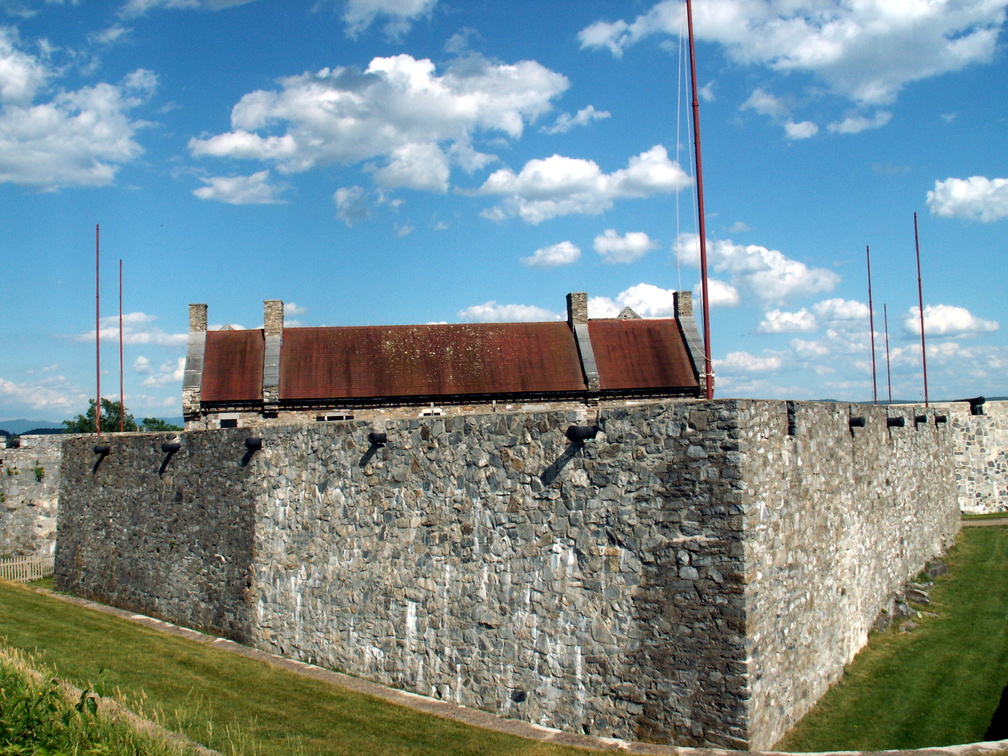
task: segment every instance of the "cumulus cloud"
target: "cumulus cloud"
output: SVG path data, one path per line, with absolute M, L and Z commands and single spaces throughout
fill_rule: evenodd
M 563 316 L 547 309 L 532 305 L 510 304 L 499 304 L 494 301 L 489 301 L 483 304 L 471 306 L 458 312 L 458 319 L 467 322 L 481 322 L 485 323 L 508 322 L 536 322 L 562 320 Z
M 980 176 L 974 176 L 966 179 L 949 178 L 944 181 L 936 181 L 934 190 L 927 192 L 926 203 L 932 215 L 944 217 L 954 217 L 985 222 L 991 222 L 1008 216 L 1008 179 L 1002 178 L 990 179 Z
M 950 305 L 938 304 L 940 305 L 926 305 L 924 309 L 924 328 L 927 335 L 940 337 L 947 336 L 952 337 L 974 335 L 996 331 L 1001 327 L 998 322 L 977 317 L 964 308 Z M 920 308 L 912 307 L 903 317 L 904 332 L 920 336 Z
M 248 176 L 214 177 L 200 179 L 207 185 L 192 191 L 197 198 L 208 200 L 215 200 L 235 205 L 260 204 L 272 204 L 280 202 L 279 195 L 283 188 L 271 183 L 269 171 L 265 170 Z
M 813 305 L 811 310 L 803 308 L 795 312 L 787 312 L 776 308 L 766 312 L 756 330 L 760 333 L 772 334 L 783 333 L 809 333 L 824 327 L 835 329 L 861 328 L 868 319 L 868 306 L 860 302 L 838 298 L 831 298 L 819 302 Z
M 772 373 L 780 370 L 783 363 L 781 357 L 775 355 L 759 356 L 743 351 L 736 351 L 728 354 L 722 359 L 714 359 L 714 367 L 716 371 L 723 371 L 727 373 Z
M 819 128 L 814 122 L 808 121 L 799 122 L 797 123 L 791 120 L 787 120 L 784 124 L 785 134 L 790 140 L 800 140 L 814 137 L 818 133 Z
M 155 74 L 144 70 L 135 71 L 117 85 L 102 83 L 72 91 L 58 90 L 47 101 L 35 102 L 44 84 L 58 77 L 58 71 L 48 69 L 41 60 L 18 49 L 19 41 L 11 29 L 0 28 L 0 181 L 48 190 L 69 186 L 103 186 L 111 183 L 121 166 L 137 158 L 144 151 L 133 137 L 143 124 L 130 118 L 129 111 L 148 101 L 157 85 Z
M 750 109 L 761 115 L 776 119 L 782 119 L 790 115 L 790 108 L 781 99 L 769 92 L 761 88 L 758 88 L 753 91 L 748 99 L 740 106 L 740 110 L 745 110 Z
M 596 120 L 602 120 L 611 117 L 610 111 L 599 111 L 590 105 L 580 110 L 573 117 L 568 113 L 564 113 L 560 114 L 552 125 L 541 129 L 544 133 L 552 134 L 565 133 L 576 127 L 585 126 Z
M 612 298 L 598 296 L 589 298 L 588 305 L 589 318 L 607 318 L 616 317 L 625 307 L 629 307 L 643 318 L 662 318 L 674 316 L 674 290 L 666 289 L 647 283 L 641 283 L 630 287 Z
M 140 16 L 150 11 L 161 8 L 170 9 L 209 10 L 218 10 L 246 4 L 255 0 L 129 0 L 120 8 L 119 15 L 125 18 L 131 18 Z
M 778 309 L 774 309 L 766 312 L 756 329 L 758 333 L 770 334 L 785 333 L 805 333 L 815 331 L 818 326 L 815 316 L 803 307 L 802 309 L 796 312 L 785 312 Z
M 0 377 L 0 396 L 5 406 L 13 407 L 15 412 L 20 413 L 26 410 L 59 412 L 64 415 L 72 408 L 87 401 L 87 394 L 78 387 L 72 384 L 63 375 L 56 375 L 37 382 L 16 382 Z
M 903 4 L 875 0 L 825 4 L 812 0 L 781 3 L 770 0 L 718 0 L 698 4 L 694 15 L 696 38 L 720 44 L 731 59 L 740 64 L 761 66 L 777 72 L 807 72 L 815 75 L 836 93 L 861 105 L 876 106 L 891 103 L 907 83 L 962 69 L 972 64 L 991 62 L 996 51 L 998 35 L 1004 24 L 1007 0 L 965 0 L 955 3 L 944 2 Z M 681 27 L 679 0 L 663 0 L 633 20 L 598 21 L 578 33 L 582 48 L 605 48 L 618 57 L 626 48 L 654 35 L 678 35 Z
M 147 378 L 142 381 L 142 386 L 159 387 L 175 383 L 181 383 L 184 376 L 185 366 L 185 357 L 180 357 L 176 359 L 162 363 L 156 373 L 151 369 Z
M 448 157 L 436 143 L 410 143 L 394 148 L 388 158 L 388 164 L 374 173 L 376 182 L 386 188 L 394 188 L 398 187 L 442 193 L 447 192 L 450 172 Z
M 606 229 L 604 233 L 595 237 L 593 244 L 594 250 L 608 263 L 630 263 L 638 259 L 657 246 L 657 243 L 651 240 L 645 232 L 629 232 L 621 237 L 614 229 Z
M 183 347 L 187 344 L 188 334 L 184 333 L 172 334 L 166 333 L 153 324 L 158 317 L 141 312 L 123 313 L 122 321 L 123 327 L 123 343 L 127 345 L 151 345 L 170 348 Z M 119 339 L 119 315 L 102 317 L 99 322 L 101 339 L 109 341 Z M 72 337 L 78 342 L 95 343 L 95 329 Z
M 337 217 L 348 226 L 352 226 L 356 223 L 367 218 L 370 212 L 366 198 L 366 191 L 363 187 L 357 185 L 350 187 L 345 187 L 337 189 L 333 197 L 336 208 Z
M 474 55 L 456 61 L 439 74 L 432 62 L 403 55 L 373 59 L 365 71 L 349 66 L 281 78 L 278 90 L 257 90 L 243 96 L 231 111 L 231 132 L 189 140 L 192 155 L 255 160 L 271 164 L 284 173 L 302 172 L 330 163 L 345 164 L 378 161 L 373 167 L 376 181 L 385 188 L 404 187 L 439 192 L 447 190 L 450 165 L 457 165 L 471 172 L 496 158 L 474 151 L 471 137 L 483 131 L 516 140 L 527 126 L 552 110 L 552 100 L 568 88 L 568 79 L 531 60 L 506 65 Z
M 438 0 L 348 0 L 342 17 L 346 25 L 346 33 L 348 37 L 355 38 L 365 31 L 379 18 L 385 19 L 384 33 L 392 39 L 400 39 L 411 27 L 413 22 L 422 17 L 430 15 Z
M 862 114 L 855 114 L 848 116 L 841 120 L 828 125 L 828 129 L 832 132 L 842 134 L 856 134 L 864 131 L 883 127 L 888 124 L 892 117 L 892 113 L 888 111 L 879 110 L 870 118 Z
M 527 223 L 537 224 L 554 217 L 573 214 L 599 214 L 610 208 L 616 199 L 641 198 L 661 193 L 672 193 L 692 184 L 692 179 L 683 171 L 678 162 L 669 159 L 666 149 L 660 144 L 631 158 L 625 168 L 606 175 L 594 161 L 555 155 L 548 158 L 530 160 L 517 175 L 509 169 L 501 169 L 491 174 L 479 190 L 481 195 L 504 195 L 504 203 L 483 214 L 494 219 L 518 217 Z
M 723 281 L 709 277 L 708 282 L 709 306 L 713 308 L 718 307 L 737 307 L 740 303 L 740 295 L 737 288 Z M 694 298 L 698 303 L 702 304 L 702 287 L 699 281 L 694 288 L 692 293 Z
M 528 267 L 541 268 L 551 268 L 571 264 L 580 258 L 581 250 L 568 240 L 536 250 L 531 256 L 521 258 L 522 264 Z
M 787 138 L 793 140 L 799 140 L 811 138 L 818 133 L 819 127 L 813 122 L 809 121 L 795 122 L 791 117 L 791 106 L 782 99 L 760 87 L 753 91 L 748 99 L 740 106 L 739 110 L 752 110 L 757 113 L 766 116 L 783 127 Z
M 782 303 L 786 300 L 832 290 L 841 279 L 836 273 L 822 268 L 810 268 L 801 262 L 787 257 L 782 252 L 757 245 L 737 245 L 728 240 L 707 240 L 708 266 L 716 272 L 728 273 L 730 284 L 746 289 L 763 301 L 770 304 Z M 675 251 L 682 263 L 699 267 L 699 237 L 695 234 L 681 234 L 676 243 Z

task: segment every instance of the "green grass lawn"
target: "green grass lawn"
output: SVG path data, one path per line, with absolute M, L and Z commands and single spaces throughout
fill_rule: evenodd
M 1008 527 L 963 528 L 946 560 L 951 572 L 937 581 L 931 596 L 933 604 L 924 611 L 937 614 L 913 620 L 920 626 L 909 634 L 894 629 L 871 636 L 868 646 L 850 663 L 843 677 L 775 748 L 796 751 L 904 749 L 983 741 L 1008 679 Z
M 472 754 L 518 754 L 540 756 L 588 753 L 478 729 L 389 704 L 380 700 L 286 672 L 257 661 L 155 631 L 112 616 L 68 604 L 27 587 L 0 582 L 0 637 L 10 646 L 33 653 L 38 660 L 78 687 L 88 687 L 103 678 L 109 691 L 118 688 L 135 710 L 157 714 L 161 723 L 215 749 L 230 754 Z

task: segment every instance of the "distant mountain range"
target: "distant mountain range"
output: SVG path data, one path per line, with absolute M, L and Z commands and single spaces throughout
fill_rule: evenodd
M 23 435 L 30 431 L 53 432 L 51 431 L 62 432 L 64 424 L 41 420 L 13 419 L 11 420 L 0 420 L 0 435 Z M 181 415 L 177 417 L 171 417 L 159 418 L 166 422 L 184 428 L 184 419 Z

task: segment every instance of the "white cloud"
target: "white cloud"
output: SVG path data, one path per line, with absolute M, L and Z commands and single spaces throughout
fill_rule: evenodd
M 200 10 L 218 10 L 246 4 L 255 0 L 129 0 L 120 8 L 119 15 L 126 18 L 137 17 L 157 8 Z
M 815 123 L 810 121 L 796 122 L 789 120 L 784 123 L 785 135 L 792 140 L 800 140 L 814 137 L 818 133 L 819 128 Z
M 663 145 L 656 145 L 649 150 L 631 158 L 626 168 L 606 175 L 594 161 L 554 155 L 549 158 L 530 160 L 517 175 L 509 169 L 501 169 L 490 175 L 478 193 L 485 195 L 505 195 L 505 203 L 484 214 L 496 219 L 516 216 L 528 223 L 537 224 L 554 217 L 573 214 L 599 214 L 611 207 L 616 199 L 648 197 L 655 194 L 675 192 L 693 183 L 678 163 L 670 160 Z
M 789 299 L 832 290 L 841 279 L 836 273 L 822 268 L 810 268 L 803 263 L 789 258 L 779 251 L 756 245 L 737 245 L 728 240 L 708 240 L 707 246 L 708 264 L 713 271 L 728 273 L 732 285 L 743 287 L 767 303 L 780 303 Z M 699 267 L 699 237 L 695 234 L 681 234 L 674 249 L 681 262 L 695 267 Z
M 305 314 L 307 311 L 307 307 L 297 305 L 295 302 L 284 302 L 284 317 L 291 317 Z
M 159 387 L 175 383 L 181 383 L 184 375 L 185 367 L 185 357 L 180 357 L 172 361 L 164 362 L 159 368 L 157 373 L 150 374 L 146 379 L 142 381 L 142 385 L 146 386 Z
M 563 316 L 541 307 L 528 305 L 512 304 L 499 304 L 494 301 L 489 301 L 481 305 L 475 305 L 461 310 L 458 314 L 459 319 L 466 322 L 535 322 L 561 320 Z
M 376 183 L 385 188 L 396 188 L 400 187 L 442 193 L 447 192 L 450 170 L 448 158 L 436 143 L 411 143 L 397 147 L 390 153 L 388 165 L 375 172 Z
M 540 129 L 545 133 L 550 134 L 565 133 L 576 127 L 585 126 L 593 121 L 606 119 L 611 117 L 610 111 L 599 111 L 590 105 L 580 110 L 573 117 L 568 113 L 563 113 L 559 115 L 553 125 Z
M 153 325 L 158 317 L 141 312 L 123 313 L 122 321 L 123 329 L 123 343 L 127 345 L 151 345 L 170 348 L 186 347 L 188 337 L 188 333 L 170 334 Z M 100 334 L 103 341 L 119 341 L 119 316 L 115 315 L 100 318 Z M 74 340 L 78 342 L 95 343 L 95 332 L 93 328 L 89 332 L 73 336 Z
M 571 264 L 580 258 L 581 252 L 579 248 L 569 241 L 564 241 L 536 250 L 531 256 L 521 258 L 522 264 L 528 267 L 539 268 L 551 268 Z
M 348 226 L 352 226 L 356 223 L 367 218 L 369 214 L 369 210 L 366 199 L 366 192 L 363 187 L 355 186 L 337 189 L 333 197 L 337 212 L 337 217 Z
M 150 375 L 153 371 L 152 363 L 150 359 L 142 355 L 140 355 L 134 360 L 133 367 L 136 372 L 143 375 Z
M 772 373 L 780 370 L 782 366 L 782 359 L 777 355 L 759 356 L 744 351 L 730 352 L 722 359 L 714 359 L 714 367 L 716 371 L 724 371 L 728 373 Z
M 524 128 L 552 109 L 552 100 L 568 88 L 568 79 L 531 60 L 505 65 L 474 55 L 456 61 L 439 76 L 432 62 L 403 55 L 373 59 L 365 71 L 350 67 L 323 70 L 280 79 L 278 90 L 258 90 L 244 95 L 231 111 L 231 131 L 189 141 L 192 155 L 255 160 L 271 163 L 284 172 L 303 172 L 329 163 L 350 164 L 385 158 L 385 164 L 374 166 L 376 181 L 388 188 L 402 186 L 440 192 L 447 188 L 449 166 L 452 162 L 471 172 L 496 158 L 472 150 L 471 138 L 480 132 L 495 132 L 514 140 L 522 135 Z
M 795 0 L 784 3 L 773 0 L 716 0 L 697 4 L 694 17 L 697 39 L 721 44 L 730 58 L 743 65 L 757 65 L 783 73 L 797 71 L 815 74 L 836 93 L 864 106 L 891 103 L 906 84 L 993 60 L 1008 0 L 963 0 L 959 2 L 894 2 L 890 0 L 867 0 L 863 2 L 823 3 L 816 0 Z M 579 33 L 582 48 L 607 48 L 617 57 L 628 47 L 654 34 L 678 36 L 681 25 L 680 0 L 663 0 L 632 21 L 598 21 Z
M 18 383 L 0 378 L 0 395 L 5 405 L 13 405 L 15 414 L 20 413 L 25 409 L 65 413 L 74 407 L 87 401 L 87 394 L 68 382 L 64 376 L 56 375 L 35 383 Z
M 617 316 L 625 307 L 629 307 L 643 318 L 665 318 L 674 316 L 674 290 L 666 289 L 647 283 L 641 283 L 630 287 L 612 299 L 605 297 L 589 297 L 588 308 L 590 318 L 608 318 Z
M 279 195 L 283 188 L 270 182 L 269 170 L 264 170 L 248 176 L 200 178 L 207 185 L 192 191 L 196 197 L 206 200 L 215 200 L 235 205 L 260 204 L 272 204 L 280 202 Z
M 755 330 L 759 333 L 769 334 L 790 333 L 809 333 L 827 325 L 834 333 L 863 328 L 868 318 L 868 309 L 866 305 L 856 301 L 833 298 L 818 302 L 812 306 L 811 310 L 803 308 L 795 312 L 790 312 L 774 309 L 765 312 L 762 320 Z
M 740 110 L 750 109 L 760 114 L 768 117 L 775 122 L 783 125 L 784 131 L 787 138 L 793 140 L 799 140 L 811 138 L 818 133 L 819 128 L 814 122 L 808 121 L 796 122 L 790 118 L 792 108 L 785 101 L 760 87 L 753 91 L 748 99 L 740 106 Z
M 786 117 L 790 114 L 790 109 L 781 99 L 769 92 L 761 88 L 758 88 L 753 91 L 748 99 L 740 106 L 740 110 L 750 109 L 762 115 L 775 119 L 782 119 Z
M 387 19 L 384 31 L 389 38 L 400 39 L 411 27 L 413 22 L 422 17 L 430 14 L 438 0 L 347 0 L 343 18 L 347 26 L 346 33 L 351 38 L 357 37 L 368 28 L 380 17 Z
M 940 305 L 926 305 L 924 309 L 924 327 L 926 335 L 941 337 L 946 335 L 951 337 L 981 334 L 999 330 L 1000 326 L 996 321 L 987 320 L 977 317 L 964 308 L 950 305 L 938 304 Z M 903 326 L 906 333 L 920 336 L 920 308 L 912 307 L 903 317 Z
M 1008 217 L 1008 179 L 1002 178 L 990 179 L 980 176 L 973 176 L 967 179 L 949 178 L 944 181 L 936 181 L 934 190 L 927 192 L 926 202 L 931 214 L 943 217 L 954 217 L 989 222 Z
M 770 334 L 785 333 L 807 333 L 817 330 L 817 322 L 815 316 L 803 307 L 802 309 L 796 312 L 785 312 L 778 309 L 774 309 L 766 312 L 756 329 L 758 333 Z
M 723 281 L 708 277 L 708 292 L 710 299 L 710 307 L 735 307 L 739 305 L 741 301 L 739 292 L 737 288 Z M 702 287 L 699 281 L 692 291 L 695 300 L 702 305 Z
M 50 190 L 68 186 L 103 186 L 111 183 L 120 167 L 138 157 L 144 151 L 133 137 L 142 124 L 129 118 L 128 112 L 147 101 L 158 83 L 153 73 L 141 69 L 129 75 L 118 85 L 102 83 L 72 91 L 58 90 L 48 101 L 34 103 L 42 85 L 59 75 L 57 71 L 48 69 L 40 60 L 17 49 L 18 40 L 11 30 L 0 27 L 0 181 Z
M 852 300 L 845 300 L 841 298 L 831 298 L 819 302 L 812 306 L 812 310 L 821 321 L 836 326 L 846 322 L 861 324 L 866 324 L 869 318 L 869 312 L 867 304 Z
M 869 118 L 861 114 L 856 114 L 848 116 L 842 120 L 828 125 L 828 129 L 832 132 L 842 134 L 856 134 L 864 131 L 883 127 L 888 124 L 892 117 L 892 113 L 888 111 L 877 111 L 873 117 Z
M 620 237 L 614 229 L 606 229 L 603 234 L 595 237 L 593 244 L 594 250 L 608 263 L 630 263 L 645 255 L 648 251 L 656 247 L 657 243 L 651 240 L 645 232 L 630 232 Z

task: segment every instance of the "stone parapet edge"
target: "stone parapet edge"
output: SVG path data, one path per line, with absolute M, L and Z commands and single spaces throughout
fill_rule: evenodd
M 404 691 L 258 650 L 235 642 L 140 614 L 69 595 L 42 589 L 36 589 L 56 599 L 127 620 L 155 630 L 257 660 L 287 671 L 378 698 L 390 703 L 473 726 L 538 741 L 589 749 L 659 756 L 726 756 L 738 754 L 792 756 L 778 751 L 741 751 L 661 745 L 569 733 L 523 721 L 502 718 L 483 711 Z M 897 750 L 800 752 L 793 756 L 843 756 L 882 754 L 915 754 L 919 756 L 971 756 L 975 754 L 1008 753 L 1008 740 Z

